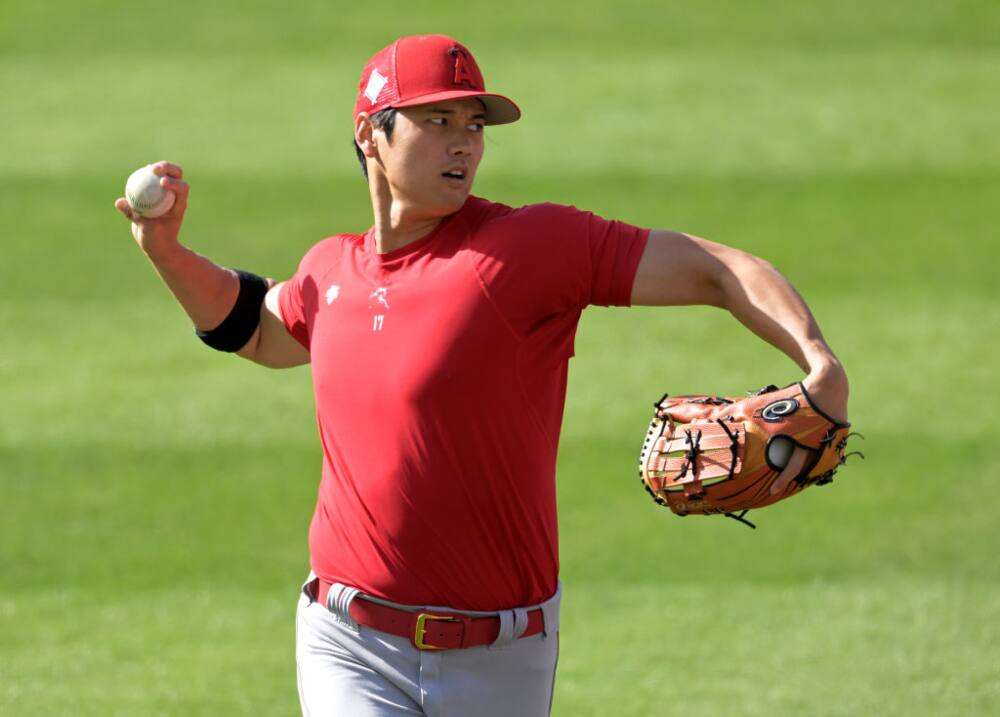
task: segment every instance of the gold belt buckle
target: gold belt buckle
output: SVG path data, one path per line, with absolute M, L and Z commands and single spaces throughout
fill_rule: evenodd
M 421 650 L 443 650 L 448 648 L 431 645 L 424 642 L 424 638 L 426 631 L 426 620 L 435 620 L 451 622 L 462 622 L 462 620 L 451 616 L 445 616 L 426 613 L 418 613 L 415 626 L 414 645 Z

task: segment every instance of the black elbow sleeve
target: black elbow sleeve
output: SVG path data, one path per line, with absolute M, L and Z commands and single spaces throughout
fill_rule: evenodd
M 232 309 L 225 319 L 216 327 L 207 331 L 195 329 L 196 334 L 205 344 L 220 351 L 235 352 L 242 348 L 252 337 L 260 322 L 260 311 L 269 287 L 265 278 L 242 270 L 236 270 L 240 281 L 239 293 Z

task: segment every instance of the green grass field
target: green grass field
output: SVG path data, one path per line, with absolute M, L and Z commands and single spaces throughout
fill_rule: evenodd
M 182 163 L 193 188 L 184 241 L 221 263 L 287 277 L 310 245 L 327 234 L 368 227 L 371 208 L 349 144 L 353 92 L 363 60 L 400 34 L 441 31 L 459 36 L 476 52 L 491 88 L 513 94 L 526 113 L 521 124 L 491 130 L 476 193 L 507 203 L 561 201 L 648 226 L 680 229 L 757 252 L 775 262 L 804 294 L 852 375 L 852 417 L 869 460 L 852 462 L 833 485 L 756 514 L 757 532 L 722 519 L 677 518 L 652 504 L 636 482 L 634 465 L 651 401 L 664 391 L 733 391 L 798 378 L 795 366 L 716 309 L 588 309 L 578 335 L 559 464 L 562 576 L 567 589 L 554 716 L 677 715 L 962 715 L 1000 715 L 1000 459 L 997 454 L 1000 332 L 997 225 L 1000 221 L 1000 6 L 990 0 L 841 2 L 552 3 L 514 1 L 483 7 L 385 1 L 367 7 L 317 2 L 58 2 L 0 5 L 0 227 L 0 674 L 0 715 L 297 715 L 292 625 L 320 462 L 307 369 L 273 372 L 203 349 L 111 207 L 132 168 L 164 157 Z

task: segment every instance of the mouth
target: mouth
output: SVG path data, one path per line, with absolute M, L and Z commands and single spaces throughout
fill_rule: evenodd
M 443 177 L 451 183 L 460 184 L 464 184 L 467 178 L 467 173 L 465 169 L 455 168 L 457 169 L 451 169 L 441 174 L 442 178 Z

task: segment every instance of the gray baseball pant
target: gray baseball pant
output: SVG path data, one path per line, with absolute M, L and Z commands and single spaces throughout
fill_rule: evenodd
M 524 630 L 526 608 L 501 612 L 501 633 L 492 645 L 461 649 L 421 652 L 406 639 L 359 625 L 350 617 L 349 606 L 359 591 L 336 583 L 330 590 L 326 607 L 316 602 L 310 590 L 311 574 L 298 603 L 296 622 L 296 654 L 300 703 L 304 717 L 546 717 L 550 713 L 557 660 L 560 589 L 540 607 L 544 612 L 545 631 L 531 637 L 516 639 L 517 630 Z M 467 613 L 473 616 L 498 613 Z M 435 609 L 457 612 L 448 608 Z

